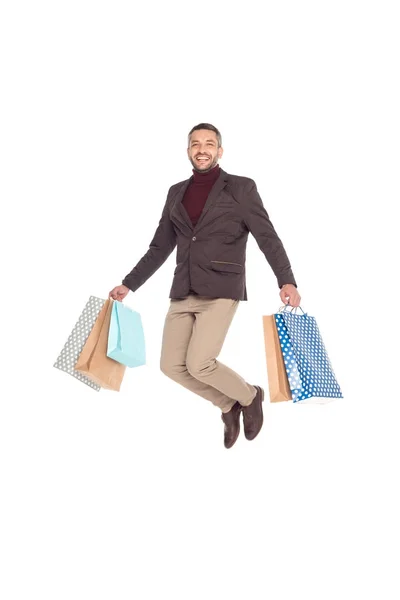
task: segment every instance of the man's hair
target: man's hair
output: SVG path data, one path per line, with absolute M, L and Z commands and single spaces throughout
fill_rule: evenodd
M 193 132 L 197 130 L 201 130 L 203 129 L 210 130 L 216 133 L 217 137 L 218 147 L 222 147 L 222 139 L 221 135 L 219 131 L 216 127 L 211 124 L 207 123 L 201 123 L 192 128 L 188 135 L 188 148 L 190 144 L 190 137 Z

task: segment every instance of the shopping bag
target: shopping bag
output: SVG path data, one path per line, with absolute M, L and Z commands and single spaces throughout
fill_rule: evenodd
M 270 401 L 275 402 L 292 400 L 292 396 L 287 376 L 275 320 L 274 315 L 263 316 L 263 323 L 265 347 L 267 366 L 269 393 Z
M 122 382 L 126 367 L 107 356 L 107 346 L 109 329 L 113 304 L 113 300 L 109 298 L 105 302 L 75 366 L 75 370 L 86 375 L 90 379 L 103 388 L 116 391 L 120 391 L 120 387 Z
M 121 302 L 117 301 L 113 303 L 108 339 L 107 356 L 124 365 L 131 368 L 146 365 L 145 342 L 141 317 L 139 313 L 122 304 Z
M 91 331 L 102 308 L 104 306 L 105 300 L 94 296 L 90 296 L 80 316 L 53 366 L 58 369 L 67 373 L 93 389 L 100 392 L 100 386 L 80 372 L 74 370 L 74 367 Z
M 315 317 L 310 316 L 306 313 L 298 314 L 292 310 L 288 311 L 285 305 L 284 310 L 274 315 L 290 389 L 292 394 L 293 402 L 316 403 L 322 404 L 343 397 L 341 389 L 337 381 L 317 324 Z M 309 400 L 316 397 L 317 401 Z

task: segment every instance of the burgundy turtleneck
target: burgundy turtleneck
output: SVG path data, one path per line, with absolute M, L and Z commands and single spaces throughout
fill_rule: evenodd
M 193 177 L 186 190 L 182 203 L 195 227 L 200 217 L 212 187 L 220 175 L 220 168 L 218 164 L 210 170 L 204 173 L 199 172 L 193 169 Z

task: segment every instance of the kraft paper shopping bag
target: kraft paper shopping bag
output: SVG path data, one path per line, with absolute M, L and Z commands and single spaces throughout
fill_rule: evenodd
M 273 402 L 287 401 L 292 400 L 292 396 L 287 376 L 278 334 L 274 315 L 263 316 L 263 323 L 265 347 L 267 364 L 267 369 L 270 401 Z
M 107 356 L 107 349 L 109 329 L 113 304 L 113 300 L 109 298 L 105 303 L 98 317 L 75 366 L 75 370 L 83 374 L 103 388 L 116 391 L 120 391 L 120 387 L 125 373 L 126 367 Z

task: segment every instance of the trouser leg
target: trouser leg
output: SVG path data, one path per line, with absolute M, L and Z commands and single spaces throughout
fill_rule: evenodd
M 198 395 L 210 401 L 224 412 L 228 412 L 237 401 L 245 407 L 251 403 L 257 391 L 234 371 L 217 360 L 233 318 L 238 307 L 239 301 L 219 298 L 215 299 L 193 296 L 180 300 L 172 300 L 164 325 L 160 367 L 164 374 Z

